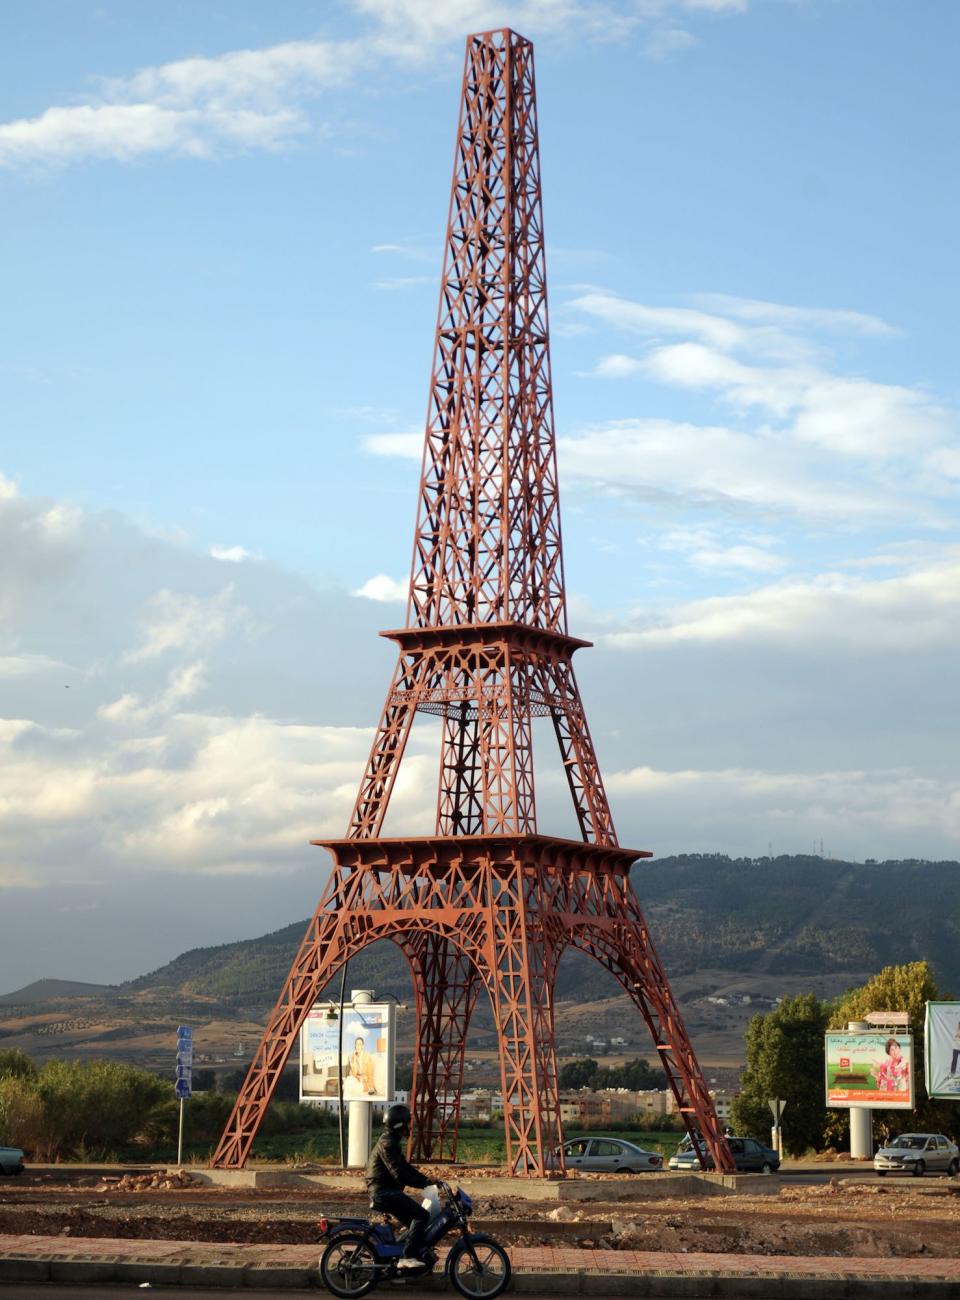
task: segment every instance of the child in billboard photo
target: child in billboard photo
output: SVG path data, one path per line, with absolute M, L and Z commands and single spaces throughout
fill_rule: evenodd
M 886 1092 L 902 1092 L 907 1090 L 909 1079 L 909 1066 L 903 1058 L 900 1045 L 895 1037 L 890 1037 L 885 1044 L 886 1058 L 875 1071 L 878 1090 Z
M 960 1022 L 958 1022 L 953 1038 L 954 1046 L 952 1052 L 952 1058 L 950 1072 L 953 1075 L 957 1074 L 960 1070 L 958 1070 L 958 1063 L 960 1063 Z

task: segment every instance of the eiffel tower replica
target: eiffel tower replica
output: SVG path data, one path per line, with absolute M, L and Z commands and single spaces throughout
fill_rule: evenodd
M 630 865 L 647 854 L 619 847 L 572 665 L 574 652 L 589 644 L 568 634 L 553 413 L 533 51 L 530 41 L 507 29 L 471 35 L 467 44 L 406 626 L 386 634 L 400 651 L 345 839 L 318 842 L 332 854 L 335 866 L 280 995 L 212 1163 L 233 1168 L 244 1163 L 304 1019 L 337 969 L 371 943 L 387 937 L 401 948 L 413 973 L 416 1013 L 412 1156 L 430 1160 L 455 1160 L 467 1030 L 481 989 L 490 997 L 498 1033 L 508 1164 L 513 1173 L 544 1176 L 564 1173 L 552 997 L 560 957 L 572 948 L 591 955 L 616 977 L 645 1022 L 687 1129 L 700 1132 L 719 1170 L 734 1164 L 679 1011 L 630 883 Z M 427 837 L 384 838 L 380 832 L 416 713 L 436 716 L 442 728 L 435 832 Z M 539 835 L 536 822 L 532 719 L 550 718 L 579 826 L 580 841 Z

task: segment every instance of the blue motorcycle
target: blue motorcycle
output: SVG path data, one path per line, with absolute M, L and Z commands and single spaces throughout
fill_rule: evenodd
M 357 1218 L 343 1218 L 329 1224 L 325 1218 L 320 1220 L 321 1240 L 328 1242 L 320 1259 L 320 1276 L 327 1289 L 341 1300 L 357 1300 L 371 1291 L 380 1282 L 395 1279 L 418 1281 L 432 1271 L 440 1258 L 435 1248 L 449 1231 L 459 1232 L 459 1240 L 449 1249 L 444 1266 L 445 1276 L 466 1300 L 495 1300 L 507 1286 L 511 1275 L 510 1259 L 502 1246 L 488 1235 L 468 1232 L 468 1221 L 474 1202 L 464 1190 L 437 1183 L 437 1196 L 423 1202 L 431 1212 L 420 1257 L 424 1268 L 398 1271 L 396 1266 L 403 1253 L 405 1233 L 396 1234 L 392 1221 L 378 1222 Z

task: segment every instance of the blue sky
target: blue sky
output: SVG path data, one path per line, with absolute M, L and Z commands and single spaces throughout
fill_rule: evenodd
M 30 942 L 0 959 L 0 988 L 44 973 L 94 979 L 136 974 L 190 942 L 217 942 L 304 914 L 323 872 L 301 847 L 308 835 L 342 830 L 391 663 L 374 630 L 401 622 L 465 33 L 506 22 L 535 39 L 567 574 L 573 630 L 598 642 L 578 670 L 623 840 L 664 853 L 686 849 L 805 851 L 816 841 L 847 857 L 960 856 L 953 664 L 960 621 L 960 451 L 954 308 L 958 281 L 955 63 L 960 13 L 953 4 L 858 0 L 531 0 L 527 2 L 350 0 L 334 4 L 9 3 L 0 16 L 0 533 L 0 807 L 0 892 L 24 920 L 62 915 L 62 964 L 49 971 Z M 424 732 L 398 795 L 397 825 L 419 826 L 430 804 L 435 735 Z M 206 904 L 187 922 L 145 925 L 183 873 Z M 543 829 L 569 830 L 547 751 L 540 789 Z M 237 905 L 228 915 L 210 915 L 227 879 Z M 101 938 L 128 935 L 105 956 Z

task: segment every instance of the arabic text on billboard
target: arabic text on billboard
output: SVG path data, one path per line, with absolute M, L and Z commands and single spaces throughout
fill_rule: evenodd
M 927 1002 L 925 1030 L 925 1063 L 927 1092 L 931 1098 L 960 1100 L 960 1002 Z
M 344 1008 L 343 1057 L 338 1057 L 340 1032 L 337 1020 L 328 1019 L 326 1008 L 311 1010 L 301 1031 L 301 1098 L 335 1101 L 338 1095 L 337 1071 L 339 1059 L 343 1082 L 343 1100 L 392 1101 L 394 1090 L 394 1008 L 392 1004 L 369 1004 Z
M 900 1033 L 836 1033 L 826 1034 L 826 1106 L 834 1108 L 857 1106 L 882 1109 L 913 1109 L 913 1048 L 911 1035 Z

